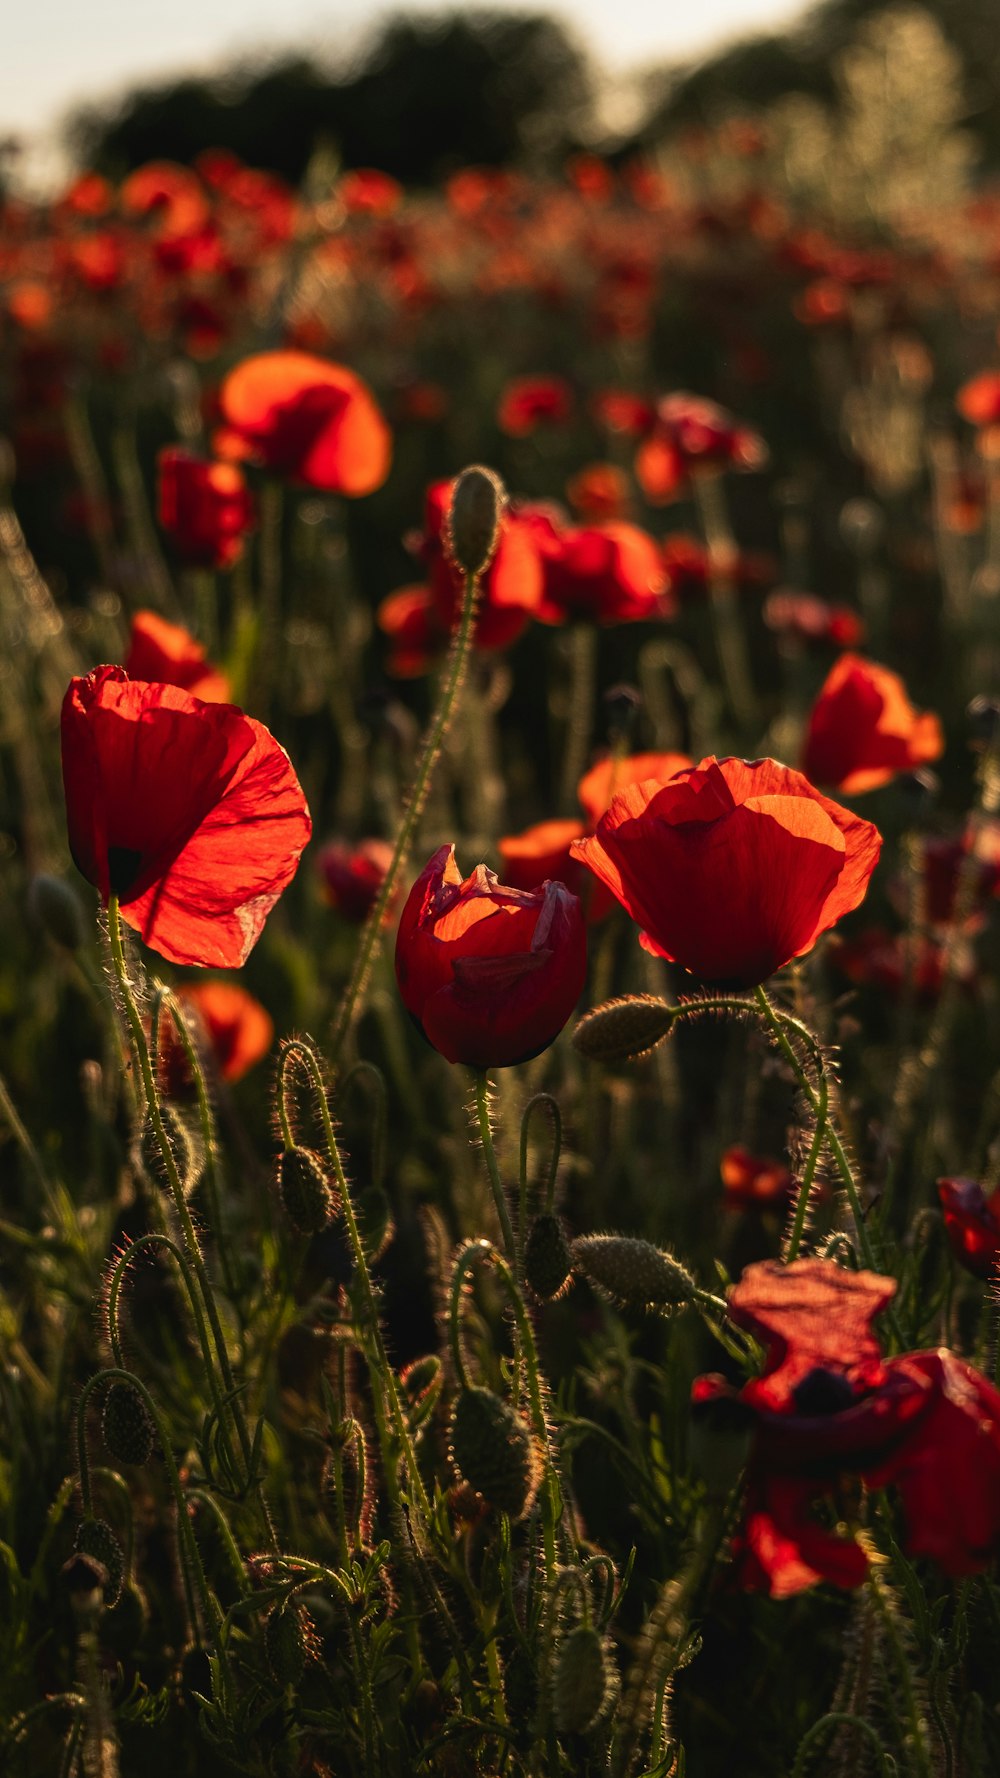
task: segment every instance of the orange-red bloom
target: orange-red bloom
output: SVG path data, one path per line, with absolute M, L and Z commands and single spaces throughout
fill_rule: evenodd
M 238 968 L 254 946 L 268 914 L 293 875 L 312 828 L 306 802 L 288 756 L 265 728 L 231 705 L 208 704 L 173 686 L 131 681 L 120 666 L 104 666 L 69 684 L 62 710 L 62 754 L 70 846 L 77 867 L 107 901 L 115 894 L 124 918 L 151 947 L 173 962 Z
M 204 649 L 182 626 L 172 624 L 151 611 L 142 609 L 133 616 L 129 649 L 125 661 L 125 670 L 130 679 L 175 685 L 205 702 L 224 703 L 229 701 L 230 689 L 227 677 L 209 662 Z
M 638 449 L 635 466 L 636 475 L 648 500 L 656 503 L 669 501 L 680 493 L 693 473 L 728 468 L 751 469 L 762 467 L 768 458 L 764 441 L 712 401 L 681 392 L 666 397 L 657 405 L 651 433 Z
M 754 1155 L 743 1146 L 735 1145 L 728 1148 L 721 1158 L 720 1171 L 725 1194 L 726 1207 L 731 1209 L 784 1210 L 795 1195 L 795 1178 L 782 1162 Z
M 959 412 L 970 423 L 979 427 L 991 426 L 1000 420 L 1000 372 L 989 371 L 978 374 L 961 388 L 956 399 L 956 405 Z
M 772 761 L 708 760 L 678 773 L 666 784 L 654 780 L 632 785 L 617 793 L 592 838 L 573 843 L 572 853 L 588 864 L 642 928 L 642 944 L 653 953 L 678 963 L 706 981 L 749 987 L 759 984 L 789 960 L 810 950 L 819 936 L 862 901 L 882 842 L 875 828 L 820 794 L 801 774 Z
M 202 461 L 179 446 L 162 450 L 158 459 L 158 520 L 184 562 L 211 568 L 229 568 L 242 554 L 243 538 L 254 522 L 254 504 L 242 471 L 234 463 Z
M 364 922 L 375 903 L 393 857 L 393 846 L 383 839 L 369 838 L 353 844 L 334 840 L 325 845 L 319 853 L 317 864 L 322 878 L 326 900 L 348 921 L 359 924 Z M 387 922 L 392 912 L 391 905 L 386 911 Z
M 940 757 L 945 743 L 937 715 L 917 712 L 909 701 L 903 681 L 889 670 L 852 653 L 844 653 L 834 665 L 811 709 L 801 767 L 814 780 L 852 796 L 879 787 L 900 773 L 907 772 Z
M 548 1046 L 566 1023 L 582 991 L 586 970 L 585 930 L 580 902 L 558 881 L 535 890 L 523 891 L 500 884 L 495 874 L 481 864 L 464 882 L 451 846 L 444 846 L 433 856 L 414 885 L 401 916 L 396 948 L 396 972 L 402 1000 L 430 1043 L 448 1059 L 482 1069 L 511 1065 L 529 1059 Z
M 619 519 L 578 528 L 562 529 L 546 519 L 540 523 L 536 515 L 537 534 L 541 548 L 545 577 L 545 602 L 541 615 L 546 621 L 587 620 L 601 624 L 648 620 L 672 615 L 675 605 L 666 598 L 666 578 L 656 542 L 638 527 Z
M 176 989 L 176 997 L 200 1034 L 221 1078 L 232 1084 L 239 1080 L 267 1055 L 274 1037 L 274 1022 L 260 1002 L 237 982 L 215 979 L 202 982 L 185 982 Z M 184 1046 L 175 1031 L 172 1018 L 161 1021 L 158 1070 L 166 1092 L 173 1098 L 187 1097 L 193 1085 Z
M 686 754 L 671 752 L 644 752 L 620 758 L 609 756 L 600 760 L 586 772 L 577 785 L 577 798 L 587 817 L 588 826 L 592 830 L 609 807 L 615 795 L 629 786 L 653 779 L 663 784 L 681 771 L 692 766 L 693 762 Z
M 541 424 L 559 424 L 568 420 L 572 407 L 572 393 L 564 379 L 554 376 L 536 376 L 513 379 L 506 387 L 498 411 L 498 423 L 501 430 L 513 437 L 529 436 Z
M 382 485 L 389 471 L 392 439 L 387 425 L 363 380 L 343 366 L 298 351 L 274 351 L 247 358 L 227 376 L 220 393 L 220 407 L 227 426 L 268 470 L 321 490 L 353 496 L 367 495 Z

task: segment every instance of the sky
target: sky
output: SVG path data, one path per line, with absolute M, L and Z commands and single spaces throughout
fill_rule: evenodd
M 210 72 L 238 58 L 281 49 L 337 55 L 353 42 L 358 44 L 385 11 L 438 12 L 457 0 L 338 0 L 243 0 L 174 0 L 154 6 L 140 0 L 2 0 L 5 14 L 0 51 L 0 137 L 15 135 L 34 145 L 51 144 L 63 115 L 81 102 L 109 100 L 129 85 L 155 82 L 188 72 Z M 612 72 L 624 73 L 644 63 L 693 59 L 732 39 L 786 24 L 803 13 L 804 0 L 643 0 L 483 0 L 502 11 L 546 10 L 560 17 Z

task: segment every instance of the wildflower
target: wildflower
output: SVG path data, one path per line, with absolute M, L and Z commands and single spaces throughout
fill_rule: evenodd
M 711 758 L 675 774 L 666 784 L 655 780 L 628 785 L 616 794 L 593 836 L 571 847 L 641 925 L 643 946 L 709 981 L 749 987 L 759 984 L 785 963 L 811 949 L 819 936 L 862 901 L 882 843 L 876 829 L 820 794 L 801 774 L 770 760 L 751 762 Z
M 391 441 L 390 431 L 366 385 L 353 372 L 339 365 L 297 350 L 261 353 L 244 360 L 228 374 L 220 393 L 220 406 L 226 426 L 269 471 L 317 489 L 352 496 L 369 494 L 384 483 L 390 467 Z
M 162 450 L 158 459 L 158 520 L 182 560 L 192 565 L 218 569 L 231 567 L 242 553 L 243 540 L 254 521 L 254 505 L 241 468 L 230 462 L 206 462 L 177 446 Z
M 954 1253 L 967 1270 L 984 1279 L 993 1276 L 1000 1256 L 1000 1191 L 994 1190 L 988 1197 L 979 1182 L 970 1178 L 954 1177 L 938 1179 L 937 1188 L 947 1233 Z
M 125 670 L 131 679 L 175 685 L 205 702 L 220 703 L 229 701 L 230 689 L 227 677 L 208 660 L 204 648 L 181 626 L 172 624 L 151 610 L 141 610 L 133 616 L 129 649 L 125 661 Z
M 635 466 L 637 478 L 648 500 L 659 503 L 674 499 L 689 482 L 692 474 L 729 468 L 756 469 L 766 463 L 767 451 L 763 440 L 711 401 L 685 393 L 676 393 L 662 399 L 656 407 L 651 431 L 639 447 Z
M 781 1161 L 754 1155 L 743 1146 L 735 1145 L 728 1148 L 721 1158 L 720 1169 L 725 1195 L 725 1206 L 730 1209 L 770 1209 L 782 1211 L 794 1197 L 796 1188 L 793 1176 Z
M 482 1069 L 526 1061 L 548 1046 L 565 1024 L 583 988 L 586 968 L 585 930 L 580 902 L 561 883 L 551 882 L 528 892 L 500 884 L 495 874 L 482 864 L 463 882 L 451 845 L 436 851 L 414 885 L 401 916 L 396 947 L 396 972 L 402 1000 L 430 1043 L 448 1059 Z
M 175 687 L 130 680 L 120 666 L 103 666 L 69 684 L 62 710 L 62 755 L 70 845 L 77 866 L 106 902 L 115 895 L 124 918 L 152 948 L 176 963 L 239 967 L 255 944 L 268 913 L 293 875 L 312 828 L 305 799 L 288 756 L 264 727 L 232 706 L 208 704 Z
M 540 424 L 561 424 L 569 418 L 572 407 L 572 396 L 568 385 L 562 378 L 554 376 L 535 376 L 514 379 L 506 386 L 499 407 L 497 419 L 500 430 L 512 437 L 524 437 L 534 432 Z
M 833 666 L 811 710 L 801 766 L 810 778 L 852 796 L 880 787 L 894 777 L 940 757 L 945 746 L 940 722 L 934 713 L 920 713 L 911 705 L 902 680 L 888 669 L 852 653 L 844 653 Z
M 214 979 L 202 982 L 185 982 L 176 989 L 176 998 L 202 1034 L 221 1079 L 235 1084 L 269 1053 L 274 1034 L 274 1023 L 265 1008 L 237 982 Z M 161 1020 L 158 1069 L 166 1093 L 172 1098 L 185 1097 L 192 1087 L 186 1052 L 170 1017 Z

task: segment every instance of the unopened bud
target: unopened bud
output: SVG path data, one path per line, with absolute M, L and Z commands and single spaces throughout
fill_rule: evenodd
M 554 1214 L 544 1213 L 534 1218 L 527 1232 L 524 1250 L 524 1270 L 527 1281 L 535 1295 L 542 1301 L 552 1300 L 562 1292 L 571 1277 L 572 1265 L 572 1254 L 560 1221 Z
M 193 1136 L 184 1119 L 174 1107 L 168 1104 L 160 1104 L 160 1121 L 167 1145 L 185 1196 L 193 1190 L 200 1172 Z M 168 1185 L 169 1170 L 157 1128 L 152 1119 L 147 1119 L 143 1127 L 140 1143 L 140 1153 L 143 1170 L 150 1179 Z
M 598 1234 L 577 1238 L 571 1248 L 575 1267 L 619 1304 L 630 1307 L 673 1308 L 692 1301 L 697 1287 L 691 1274 L 671 1255 L 642 1239 L 612 1234 Z
M 514 1409 L 487 1389 L 476 1387 L 462 1390 L 453 1408 L 450 1445 L 452 1460 L 461 1478 L 490 1504 L 515 1519 L 523 1516 L 532 1504 L 541 1475 L 537 1447 L 526 1423 Z
M 440 1360 L 434 1353 L 413 1361 L 401 1372 L 400 1381 L 406 1399 L 411 1427 L 415 1429 L 424 1424 L 432 1412 L 440 1393 L 443 1381 L 443 1368 Z
M 116 1462 L 141 1465 L 147 1462 L 152 1452 L 155 1435 L 154 1425 L 142 1396 L 134 1384 L 118 1379 L 106 1392 L 102 1416 L 102 1434 L 107 1451 Z
M 501 519 L 506 505 L 506 492 L 498 474 L 484 466 L 474 465 L 464 470 L 453 484 L 445 529 L 445 547 L 450 558 L 468 575 L 478 576 L 490 565 L 499 540 Z
M 391 1243 L 395 1230 L 392 1208 L 387 1194 L 381 1186 L 372 1184 L 363 1190 L 357 1200 L 357 1218 L 366 1256 L 370 1264 L 375 1264 Z
M 72 952 L 81 948 L 86 939 L 85 919 L 80 899 L 68 883 L 56 876 L 41 874 L 33 877 L 28 894 L 28 910 L 30 919 L 59 945 Z
M 337 1200 L 319 1156 L 312 1150 L 296 1147 L 284 1151 L 279 1157 L 277 1165 L 277 1186 L 282 1205 L 293 1227 L 302 1234 L 320 1233 L 333 1218 L 337 1209 Z
M 106 1607 L 116 1604 L 121 1592 L 125 1570 L 124 1553 L 116 1535 L 106 1520 L 95 1518 L 83 1519 L 78 1529 L 75 1544 L 75 1554 L 90 1557 L 105 1570 L 107 1578 L 104 1584 L 104 1600 Z
M 604 1643 L 596 1629 L 579 1623 L 564 1638 L 557 1649 L 552 1676 L 552 1712 L 557 1731 L 561 1734 L 585 1734 L 595 1726 L 603 1714 L 612 1682 L 612 1676 Z
M 589 1059 L 605 1063 L 637 1060 L 647 1055 L 670 1034 L 676 1015 L 675 1010 L 665 1000 L 649 995 L 629 995 L 607 1002 L 588 1013 L 579 1021 L 572 1035 L 573 1047 Z

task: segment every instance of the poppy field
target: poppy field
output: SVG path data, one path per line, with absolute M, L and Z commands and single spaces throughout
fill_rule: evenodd
M 378 1775 L 979 1778 L 1000 1761 L 1000 195 L 929 134 L 872 170 L 862 203 L 833 188 L 795 168 L 807 121 L 776 114 L 680 132 L 656 157 L 577 157 L 553 174 L 466 166 L 433 191 L 317 158 L 301 191 L 220 151 L 107 179 L 84 171 L 48 203 L 6 195 L 0 213 L 0 1773 L 91 1778 L 374 1778 Z

